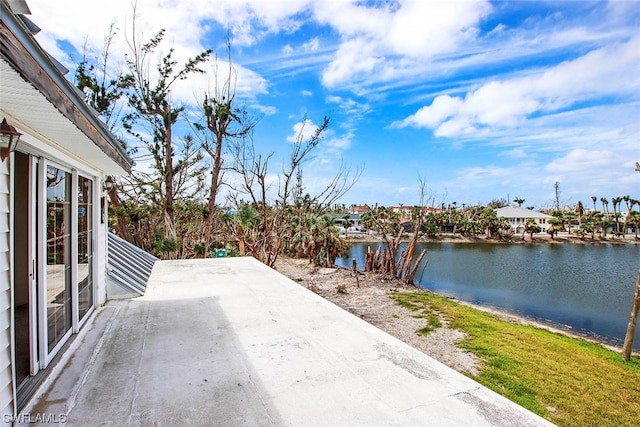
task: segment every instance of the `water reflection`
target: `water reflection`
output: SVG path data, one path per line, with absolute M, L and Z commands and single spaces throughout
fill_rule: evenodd
M 429 243 L 421 245 L 428 250 L 427 265 L 418 281 L 421 287 L 468 302 L 495 307 L 538 320 L 566 326 L 578 332 L 600 337 L 611 344 L 621 345 L 625 335 L 640 262 L 640 245 L 596 244 L 579 245 L 567 244 L 548 245 L 544 244 L 509 245 L 478 243 Z M 361 269 L 368 246 L 375 251 L 377 244 L 356 243 L 352 245 L 349 256 L 338 260 L 339 265 L 350 266 L 353 257 Z M 634 349 L 640 349 L 640 329 L 636 335 Z

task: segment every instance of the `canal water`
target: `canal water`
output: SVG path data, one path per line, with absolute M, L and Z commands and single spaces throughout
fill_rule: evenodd
M 533 319 L 598 339 L 613 345 L 622 346 L 626 332 L 640 263 L 640 245 L 626 244 L 514 244 L 468 243 L 427 243 L 420 246 L 427 249 L 426 266 L 416 280 L 420 287 L 464 301 L 497 309 Z M 359 269 L 363 267 L 364 258 L 368 245 L 375 251 L 376 243 L 353 243 L 348 257 L 337 259 L 336 264 L 351 267 L 351 259 L 355 258 Z M 634 349 L 640 350 L 640 326 L 634 340 Z

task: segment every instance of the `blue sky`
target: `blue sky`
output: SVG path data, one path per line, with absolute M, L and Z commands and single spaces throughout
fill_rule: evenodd
M 259 0 L 138 0 L 138 25 L 146 39 L 163 27 L 167 32 L 165 50 L 172 46 L 183 59 L 210 47 L 224 58 L 224 36 L 231 33 L 237 73 L 237 96 L 248 109 L 262 116 L 254 137 L 257 148 L 264 153 L 275 152 L 271 167 L 273 183 L 291 146 L 291 139 L 306 116 L 308 132 L 328 114 L 332 124 L 313 160 L 304 166 L 305 187 L 312 194 L 344 163 L 354 168 L 364 167 L 359 182 L 340 202 L 390 205 L 419 203 L 418 178 L 425 180 L 430 203 L 483 204 L 498 198 L 525 198 L 525 206 L 549 207 L 554 204 L 554 182 L 558 182 L 562 204 L 591 203 L 591 196 L 610 198 L 625 195 L 640 199 L 640 174 L 634 171 L 634 163 L 640 160 L 640 1 L 507 1 Z M 110 52 L 117 62 L 126 50 L 125 37 L 130 31 L 132 12 L 130 0 L 88 1 L 80 8 L 75 0 L 29 0 L 33 21 L 43 29 L 36 39 L 71 70 L 79 61 L 83 50 L 98 56 L 111 22 L 120 30 Z M 206 81 L 195 79 L 176 89 L 174 99 L 191 105 Z

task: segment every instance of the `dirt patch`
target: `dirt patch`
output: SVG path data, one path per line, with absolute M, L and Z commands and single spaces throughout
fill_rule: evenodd
M 416 313 L 398 305 L 388 295 L 389 291 L 419 292 L 416 287 L 404 284 L 397 280 L 389 280 L 375 274 L 359 275 L 357 281 L 355 274 L 349 270 L 338 268 L 319 268 L 309 264 L 307 260 L 285 258 L 281 258 L 276 262 L 275 269 L 296 282 L 355 315 L 450 367 L 461 372 L 467 372 L 474 375 L 478 373 L 479 361 L 476 356 L 457 347 L 456 343 L 464 338 L 464 334 L 457 330 L 449 328 L 446 324 L 425 336 L 421 335 L 416 332 L 426 326 L 427 322 L 424 318 L 416 318 Z

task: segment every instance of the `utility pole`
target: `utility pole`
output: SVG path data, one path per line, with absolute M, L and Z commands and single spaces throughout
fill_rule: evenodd
M 640 310 L 640 268 L 638 274 L 632 308 L 628 325 L 622 352 L 622 356 L 625 361 L 629 361 L 631 356 L 637 323 L 638 318 L 638 314 Z M 635 162 L 635 171 L 640 172 L 640 162 Z
M 622 356 L 625 361 L 629 361 L 631 356 L 633 345 L 636 328 L 637 326 L 638 314 L 640 310 L 640 269 L 638 275 L 632 307 L 631 313 L 628 325 L 623 348 L 622 352 Z

